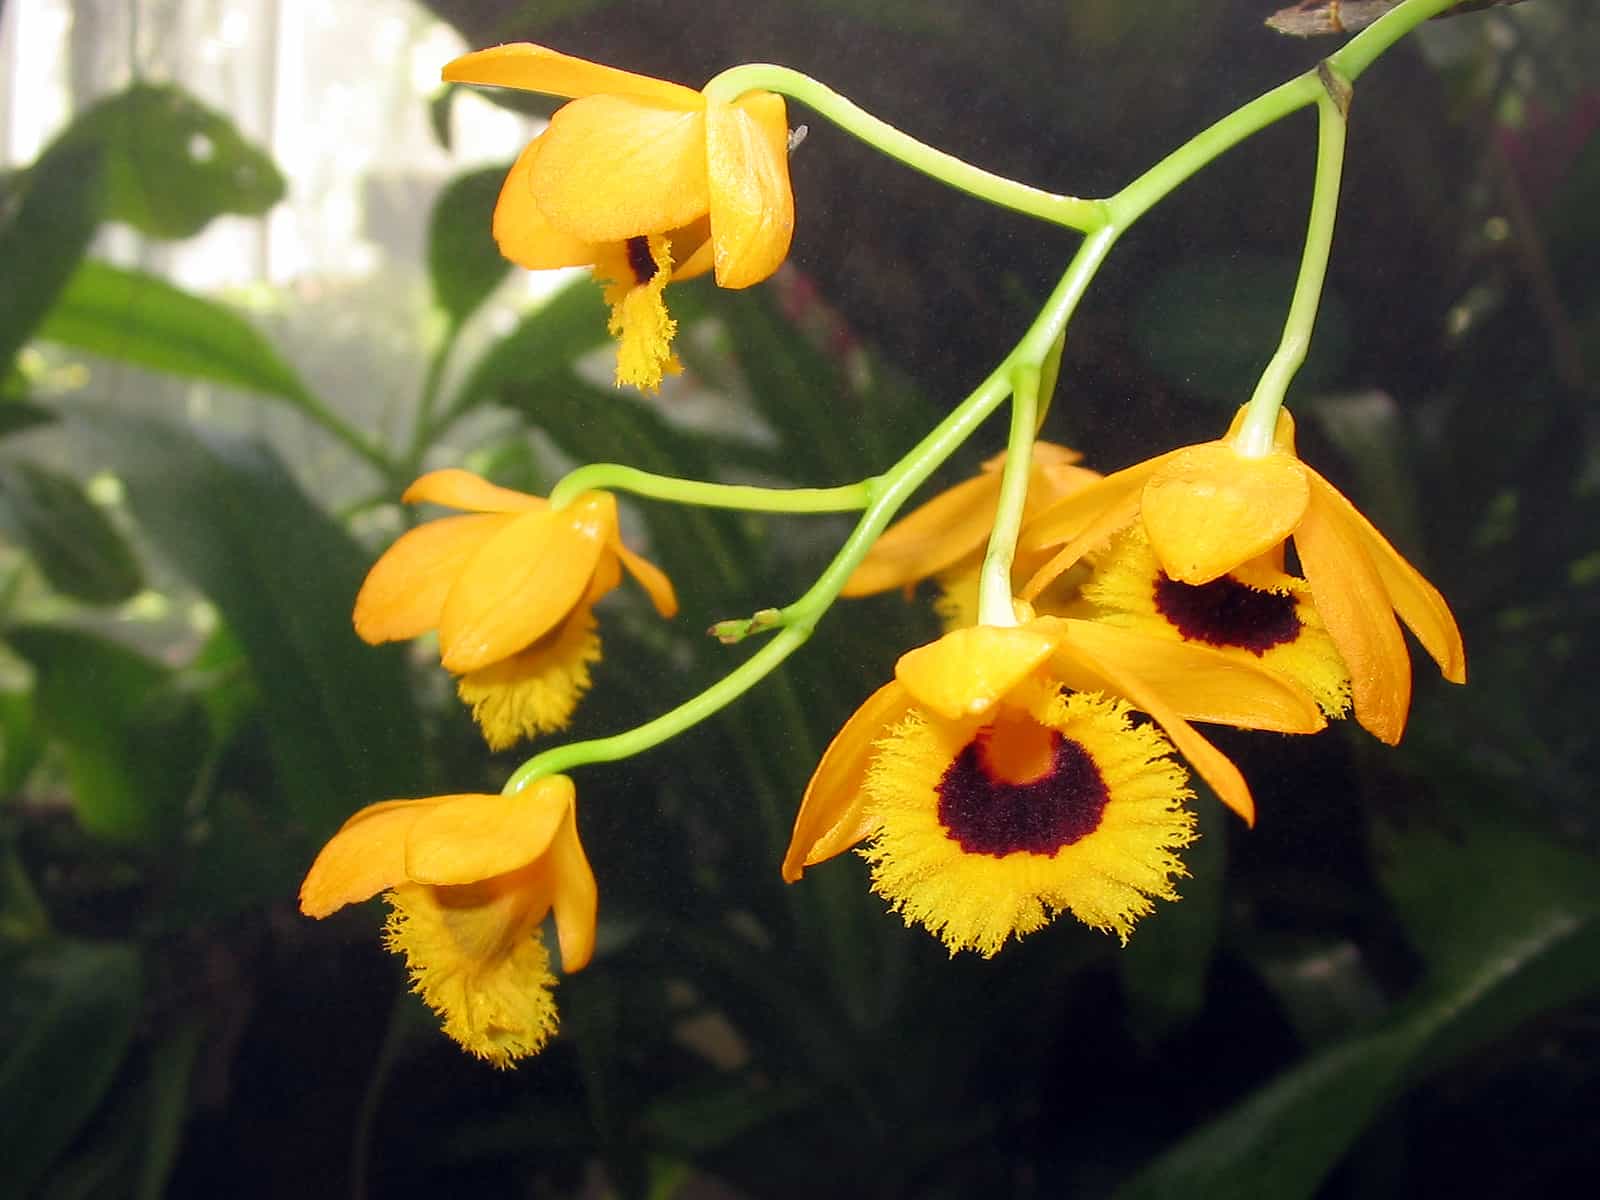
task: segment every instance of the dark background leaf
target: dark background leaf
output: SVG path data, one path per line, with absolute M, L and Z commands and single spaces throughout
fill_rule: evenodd
M 0 374 L 4 373 L 75 271 L 99 225 L 102 212 L 103 153 L 94 145 L 53 148 L 29 170 L 0 183 L 0 278 L 7 280 L 0 292 Z
M 324 833 L 363 802 L 416 793 L 423 779 L 420 736 L 401 655 L 396 648 L 367 648 L 355 636 L 348 613 L 369 560 L 362 550 L 303 493 L 274 454 L 256 442 L 197 434 L 168 422 L 104 416 L 96 425 L 117 435 L 109 451 L 127 487 L 130 506 L 154 544 L 217 606 L 243 648 L 260 691 L 278 783 L 288 811 L 312 834 Z
M 198 232 L 222 214 L 262 215 L 283 197 L 285 179 L 264 152 L 244 139 L 229 118 L 173 84 L 138 82 L 82 111 L 61 136 L 59 146 L 95 149 L 103 155 L 106 179 L 105 215 L 158 238 L 185 238 Z
M 62 941 L 39 946 L 22 961 L 5 964 L 4 1010 L 9 1033 L 0 1063 L 0 1110 L 7 1114 L 0 1126 L 0 1193 L 22 1197 L 88 1117 L 107 1090 L 133 1038 L 142 998 L 141 964 L 137 951 L 128 945 Z
M 86 603 L 104 605 L 119 603 L 133 595 L 141 586 L 142 574 L 130 547 L 102 510 L 86 497 L 77 481 L 20 459 L 12 462 L 0 461 L 0 522 L 30 554 L 53 587 Z

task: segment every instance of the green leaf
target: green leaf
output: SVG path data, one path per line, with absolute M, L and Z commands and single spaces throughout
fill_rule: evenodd
M 205 1030 L 199 1020 L 193 1018 L 152 1049 L 147 1087 L 147 1102 L 144 1109 L 146 1127 L 145 1136 L 140 1139 L 141 1153 L 136 1200 L 158 1200 L 167 1194 L 167 1183 L 175 1162 L 188 1109 L 189 1083 Z
M 421 733 L 400 648 L 366 646 L 355 637 L 349 612 L 371 557 L 303 493 L 272 450 L 252 441 L 216 435 L 203 436 L 170 422 L 102 412 L 96 422 L 109 435 L 108 451 L 126 485 L 130 506 L 150 537 L 190 581 L 216 604 L 243 650 L 260 689 L 269 743 L 284 804 L 314 836 L 326 833 L 356 806 L 372 800 L 418 794 L 421 781 Z
M 535 392 L 542 384 L 571 378 L 571 365 L 577 357 L 611 340 L 606 326 L 610 317 L 599 288 L 588 280 L 574 280 L 572 284 L 555 293 L 485 354 L 463 384 L 454 407 L 462 412 L 487 402 L 514 405 L 514 396 Z
M 105 1095 L 132 1040 L 141 1003 L 141 966 L 136 949 L 128 945 L 64 941 L 43 946 L 21 962 L 0 990 L 7 1034 L 4 1058 L 0 1063 L 0 1108 L 7 1116 L 0 1124 L 0 1195 L 21 1197 L 68 1144 Z
M 43 156 L 29 170 L 14 177 L 11 196 L 0 192 L 0 278 L 6 281 L 0 289 L 0 374 L 4 374 L 20 348 L 29 340 L 82 259 L 100 222 L 103 169 L 102 153 L 96 146 L 57 147 Z
M 0 691 L 0 795 L 11 796 L 19 790 L 38 761 L 42 747 L 36 719 L 33 695 L 25 692 Z
M 25 400 L 0 400 L 0 437 L 29 430 L 56 421 L 56 416 L 52 411 L 44 407 Z
M 172 836 L 180 822 L 206 742 L 204 716 L 169 669 L 116 642 L 72 629 L 38 626 L 9 630 L 6 641 L 34 667 L 38 722 L 43 735 L 61 745 L 75 811 L 83 828 L 96 836 L 120 842 L 150 843 Z
M 308 390 L 294 371 L 251 324 L 229 308 L 177 288 L 153 275 L 88 260 L 82 264 L 37 332 L 40 337 L 150 369 L 212 381 L 280 397 L 302 407 L 312 403 Z
M 509 165 L 472 171 L 456 177 L 444 188 L 434 205 L 429 225 L 427 257 L 435 298 L 456 326 L 462 324 L 504 278 L 512 265 L 500 253 L 491 233 L 492 214 Z
M 1600 901 L 1593 863 L 1525 832 L 1482 821 L 1449 837 L 1430 830 L 1385 833 L 1386 882 L 1432 971 L 1424 984 L 1378 1028 L 1311 1056 L 1160 1156 L 1116 1194 L 1119 1200 L 1182 1196 L 1196 1198 L 1259 1195 L 1284 1200 L 1313 1196 L 1324 1177 L 1384 1106 L 1406 1086 L 1529 1019 L 1600 988 Z
M 105 98 L 82 112 L 59 138 L 56 147 L 84 147 L 104 152 L 106 169 L 106 217 L 128 223 L 149 236 L 172 239 L 193 236 L 220 214 L 261 215 L 283 198 L 285 181 L 266 154 L 243 138 L 227 116 L 208 107 L 175 85 L 136 82 L 125 90 Z
M 101 509 L 85 496 L 77 481 L 26 461 L 0 462 L 0 524 L 26 549 L 53 588 L 86 603 L 105 605 L 121 603 L 142 587 L 142 574 L 132 551 Z

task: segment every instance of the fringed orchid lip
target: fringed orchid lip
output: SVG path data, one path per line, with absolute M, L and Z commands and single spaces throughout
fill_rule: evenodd
M 1126 939 L 1138 919 L 1153 910 L 1154 899 L 1177 899 L 1173 881 L 1184 873 L 1176 853 L 1194 837 L 1184 772 L 1170 757 L 1172 747 L 1153 726 L 1132 724 L 1127 706 L 1098 696 L 1031 689 L 1025 703 L 1004 703 L 993 718 L 961 740 L 917 713 L 884 736 L 866 780 L 867 808 L 877 818 L 872 840 L 862 852 L 872 866 L 873 886 L 909 924 L 921 924 L 941 939 L 952 954 L 968 949 L 987 957 L 1067 911 L 1086 923 Z
M 882 816 L 869 798 L 883 747 L 909 721 L 931 729 L 952 760 L 987 727 L 968 772 L 985 768 L 1011 786 L 1024 786 L 1048 772 L 1054 754 L 1040 738 L 1020 735 L 1004 716 L 1065 688 L 1114 698 L 1150 714 L 1163 733 L 1227 804 L 1247 822 L 1254 820 L 1254 803 L 1238 768 L 1188 723 L 1192 719 L 1287 732 L 1314 732 L 1326 724 L 1314 700 L 1296 685 L 1254 664 L 1236 661 L 1209 647 L 1167 641 L 1089 621 L 1041 616 L 1017 628 L 975 626 L 953 632 L 900 658 L 894 680 L 877 691 L 850 717 L 826 750 L 803 796 L 783 865 L 783 878 L 793 883 L 809 868 L 876 835 Z
M 1328 717 L 1343 716 L 1350 708 L 1350 677 L 1314 606 L 1307 582 L 1285 573 L 1273 555 L 1255 560 L 1203 585 L 1188 585 L 1172 579 L 1162 570 L 1138 522 L 1125 529 L 1101 552 L 1092 557 L 1092 570 L 1081 591 L 1090 619 L 1150 637 L 1205 646 L 1278 675 L 1305 690 Z

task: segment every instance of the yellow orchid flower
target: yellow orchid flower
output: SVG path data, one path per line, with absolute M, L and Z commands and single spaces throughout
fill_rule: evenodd
M 867 699 L 828 746 L 803 797 L 782 869 L 785 880 L 796 881 L 805 869 L 867 840 L 874 887 L 910 923 L 924 924 L 953 951 L 972 948 L 986 957 L 1065 910 L 1124 939 L 1155 898 L 1176 899 L 1171 880 L 1183 872 L 1174 852 L 1193 839 L 1185 774 L 1169 757 L 1175 745 L 1231 808 L 1251 822 L 1254 804 L 1238 768 L 1190 725 L 1188 718 L 1289 732 L 1313 732 L 1325 723 L 1313 700 L 1275 675 L 1202 646 L 1166 642 L 1076 618 L 1037 617 L 1018 627 L 972 626 L 902 655 L 893 680 Z M 1158 728 L 1130 723 L 1130 705 L 1150 714 Z
M 1356 719 L 1383 742 L 1397 744 L 1403 733 L 1411 696 L 1411 664 L 1395 615 L 1405 622 L 1452 683 L 1466 682 L 1465 656 L 1459 629 L 1444 598 L 1343 495 L 1295 454 L 1293 419 L 1286 410 L 1279 415 L 1272 452 L 1259 458 L 1241 455 L 1234 445 L 1245 411 L 1242 407 L 1224 439 L 1184 447 L 1115 473 L 1041 512 L 1024 528 L 1020 543 L 1032 551 L 1054 549 L 1054 555 L 1029 581 L 1022 593 L 1025 599 L 1121 530 L 1139 520 L 1162 571 L 1172 580 L 1201 587 L 1263 555 L 1280 554 L 1291 536 L 1316 610 L 1347 669 Z
M 978 575 L 998 505 L 1005 456 L 1004 452 L 985 461 L 979 474 L 940 493 L 886 529 L 844 585 L 840 595 L 858 597 L 898 588 L 910 591 L 922 579 L 935 578 L 942 592 L 935 604 L 947 630 L 977 623 Z M 1024 520 L 1101 478 L 1099 473 L 1079 465 L 1079 452 L 1050 442 L 1036 442 L 1033 448 Z M 1012 572 L 1025 580 L 1049 555 L 1019 555 Z M 1050 615 L 1067 615 L 1067 609 L 1045 597 L 1035 602 L 1035 610 Z
M 615 497 L 603 492 L 586 492 L 557 513 L 541 498 L 494 485 L 462 469 L 443 469 L 418 478 L 403 495 L 405 502 L 431 502 L 471 513 L 428 522 L 402 535 L 374 564 L 357 596 L 354 611 L 355 632 L 369 643 L 408 639 L 437 629 L 443 668 L 459 676 L 458 693 L 470 705 L 491 749 L 503 749 L 524 736 L 563 729 L 590 682 L 589 665 L 602 657 L 592 606 L 619 583 L 624 567 L 645 589 L 662 617 L 674 616 L 678 604 L 668 577 L 621 542 Z
M 467 1050 L 501 1068 L 542 1048 L 558 1027 L 548 955 L 539 926 L 553 910 L 564 971 L 576 972 L 590 961 L 595 943 L 597 887 L 577 833 L 574 788 L 568 777 L 552 775 L 510 796 L 469 794 L 389 801 L 369 806 L 354 814 L 318 854 L 299 891 L 302 912 L 317 919 L 383 891 L 391 909 L 386 928 L 386 946 L 405 957 L 414 989 L 444 1021 L 443 1031 Z
M 522 89 L 573 99 L 554 114 L 548 128 L 524 149 L 506 178 L 493 217 L 493 233 L 504 256 L 529 270 L 588 265 L 606 282 L 612 334 L 620 339 L 616 383 L 654 392 L 665 373 L 680 369 L 670 347 L 676 327 L 661 298 L 665 284 L 713 271 L 719 287 L 742 289 L 769 277 L 788 254 L 795 214 L 788 172 L 788 127 L 783 97 L 760 90 L 726 103 L 677 84 L 589 62 L 531 43 L 512 43 L 468 54 L 444 66 L 445 81 Z

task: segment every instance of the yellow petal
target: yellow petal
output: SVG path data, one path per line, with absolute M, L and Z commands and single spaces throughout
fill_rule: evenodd
M 1153 550 L 1169 577 L 1193 585 L 1206 584 L 1249 559 L 1265 554 L 1295 531 L 1310 497 L 1305 468 L 1296 458 L 1278 451 L 1259 458 L 1242 457 L 1227 443 L 1217 442 L 1185 448 L 1167 461 L 1146 483 L 1141 498 L 1141 515 Z
M 570 778 L 550 775 L 511 795 L 474 794 L 451 797 L 448 803 L 435 806 L 416 819 L 405 842 L 405 873 L 413 882 L 443 885 L 474 883 L 513 871 L 542 856 L 573 809 L 575 794 Z
M 596 494 L 588 494 L 560 512 L 535 512 L 518 516 L 479 550 L 463 569 L 444 606 L 439 624 L 442 665 L 454 674 L 470 672 L 524 649 L 559 623 L 580 602 L 615 525 L 615 504 L 595 503 Z
M 1288 733 L 1315 733 L 1327 724 L 1314 699 L 1306 691 L 1280 676 L 1211 647 L 1157 638 L 1098 622 L 1074 619 L 1065 622 L 1071 643 L 1098 661 L 1113 663 L 1138 678 L 1171 705 L 1185 719 Z
M 983 545 L 992 528 L 1001 484 L 1000 474 L 985 472 L 940 493 L 895 523 L 880 536 L 840 592 L 845 596 L 863 596 L 911 584 L 944 570 Z
M 750 93 L 732 104 L 709 102 L 706 113 L 706 159 L 716 282 L 724 288 L 745 288 L 770 276 L 787 256 L 794 227 L 794 206 L 788 171 L 788 129 L 783 98 L 769 92 Z
M 596 932 L 597 906 L 597 887 L 592 869 L 578 837 L 575 807 L 570 807 L 551 843 L 543 864 L 551 880 L 552 905 L 564 972 L 575 972 L 587 965 L 593 955 Z
M 1060 547 L 1044 565 L 1036 569 L 1018 594 L 1021 599 L 1032 602 L 1052 583 L 1088 553 L 1098 547 L 1137 517 L 1143 485 L 1162 465 L 1180 451 L 1175 451 L 1118 471 L 1069 494 L 1025 522 L 1019 536 L 1018 550 L 1025 553 Z
M 503 256 L 525 269 L 538 270 L 593 264 L 598 256 L 597 247 L 552 226 L 539 209 L 533 193 L 532 168 L 540 146 L 541 138 L 536 138 L 521 153 L 504 181 L 493 213 L 492 230 L 494 238 Z
M 1126 700 L 1135 707 L 1149 714 L 1162 728 L 1180 752 L 1215 791 L 1220 799 L 1249 825 L 1254 825 L 1255 807 L 1248 786 L 1235 765 L 1197 731 L 1151 687 L 1121 665 L 1089 654 L 1070 639 L 1061 642 L 1052 665 L 1063 683 L 1074 690 L 1099 692 Z
M 368 806 L 352 816 L 319 853 L 300 888 L 300 910 L 309 917 L 322 918 L 348 904 L 360 902 L 405 880 L 405 839 L 417 821 L 433 808 L 462 798 L 449 796 L 409 800 L 394 800 Z
M 458 697 L 469 706 L 491 750 L 504 750 L 525 737 L 562 730 L 569 724 L 573 712 L 591 684 L 590 666 L 601 659 L 602 653 L 591 602 L 586 598 L 557 628 L 525 649 L 458 677 Z
M 630 575 L 644 588 L 659 615 L 669 619 L 677 614 L 678 604 L 673 586 L 666 574 L 648 560 L 630 550 L 618 538 L 613 540 L 612 549 Z
M 1138 497 L 1147 480 L 1180 450 L 1167 453 L 1115 472 L 1065 497 L 1042 511 L 1027 523 L 1020 536 L 1019 547 L 1028 550 L 1040 550 L 1086 540 L 1088 531 L 1101 528 L 1105 537 L 1127 523 L 1137 509 Z M 1128 513 L 1128 517 L 1108 526 L 1103 513 Z M 1086 544 L 1083 552 L 1094 547 Z
M 1062 499 L 1100 482 L 1104 477 L 1097 471 L 1070 463 L 1036 464 L 1031 476 L 1024 516 L 1025 521 L 1046 510 Z
M 1296 446 L 1295 421 L 1289 409 L 1280 408 L 1276 421 L 1273 438 L 1274 449 L 1287 454 L 1292 457 L 1298 457 Z M 1237 439 L 1249 414 L 1249 404 L 1243 404 L 1238 407 L 1227 431 L 1221 441 L 1232 442 Z
M 1396 610 L 1438 665 L 1445 678 L 1457 684 L 1467 681 L 1464 647 L 1458 626 L 1444 598 L 1341 493 L 1319 475 L 1308 469 L 1312 505 L 1322 508 L 1327 519 L 1340 523 L 1364 547 Z
M 689 109 L 704 103 L 699 93 L 681 85 L 599 64 L 530 43 L 509 43 L 462 56 L 445 65 L 440 76 L 448 82 L 507 87 L 565 97 L 580 97 L 600 93 L 632 96 Z
M 1337 509 L 1320 501 L 1308 507 L 1295 536 L 1295 545 L 1316 608 L 1348 669 L 1356 719 L 1379 739 L 1391 745 L 1399 742 L 1407 719 L 1411 689 L 1411 672 L 1408 652 L 1394 616 L 1387 588 L 1365 549 L 1363 532 Z
M 473 883 L 525 867 L 546 851 L 558 827 L 573 805 L 573 787 L 570 783 L 528 787 L 513 795 L 460 795 L 418 817 L 405 841 L 405 875 L 416 883 Z
M 427 523 L 406 532 L 389 547 L 370 570 L 356 598 L 353 619 L 357 635 L 370 644 L 413 638 L 438 626 L 448 594 L 471 558 L 512 519 L 499 513 L 445 518 Z
M 806 789 L 794 823 L 791 840 L 782 865 L 782 876 L 788 883 L 800 879 L 805 869 L 852 847 L 871 833 L 871 823 L 865 818 L 863 783 L 875 740 L 903 718 L 911 705 L 910 696 L 898 682 L 891 681 L 872 694 L 845 723 L 824 753 Z
M 413 482 L 402 495 L 402 501 L 409 503 L 427 502 L 468 511 L 491 513 L 510 513 L 541 510 L 548 507 L 548 502 L 539 497 L 495 485 L 472 473 L 458 468 L 446 468 L 427 473 Z
M 709 216 L 703 221 L 698 221 L 683 230 L 676 231 L 669 236 L 673 264 L 671 278 L 673 282 L 680 282 L 703 275 L 712 270 L 714 265 L 714 248 L 711 240 Z
M 533 193 L 542 212 L 553 225 L 586 242 L 616 242 L 651 233 L 664 233 L 691 223 L 709 211 L 704 110 L 669 108 L 612 95 L 594 95 L 568 104 L 555 114 L 531 170 Z
M 948 721 L 983 715 L 1049 657 L 1062 635 L 1054 628 L 1037 622 L 1027 627 L 974 626 L 949 632 L 935 642 L 907 652 L 896 663 L 896 677 L 918 704 Z

